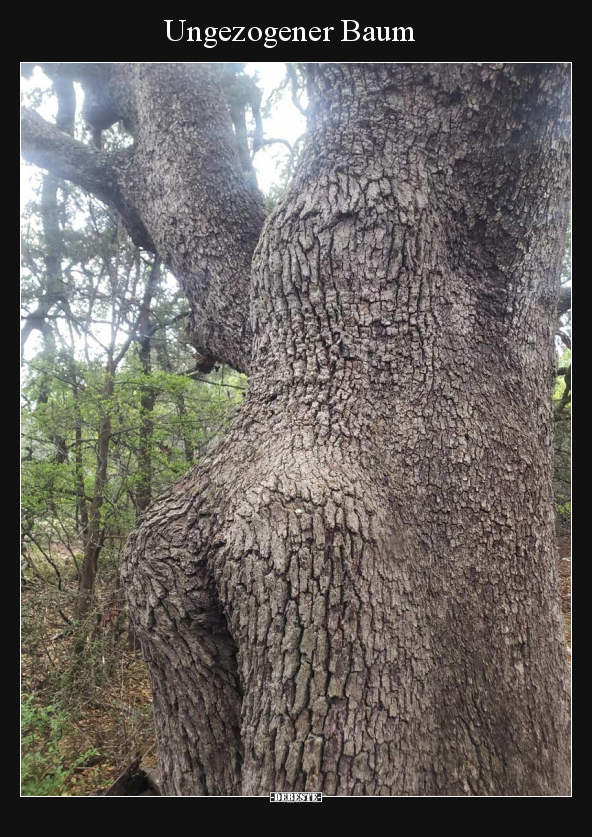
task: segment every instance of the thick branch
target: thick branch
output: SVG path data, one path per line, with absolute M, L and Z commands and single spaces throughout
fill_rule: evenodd
M 36 112 L 28 108 L 23 108 L 21 126 L 21 151 L 25 159 L 63 179 L 71 181 L 117 209 L 121 214 L 135 244 L 153 252 L 154 246 L 133 204 L 127 200 L 121 185 L 120 176 L 130 161 L 128 152 L 105 153 L 79 142 L 44 119 Z
M 98 152 L 94 149 L 79 142 L 46 121 L 34 111 L 25 107 L 22 112 L 22 154 L 28 161 L 86 189 L 109 203 L 115 203 L 117 196 L 117 188 L 113 172 L 109 162 L 109 155 Z
M 264 216 L 262 196 L 246 185 L 238 157 L 232 124 L 220 83 L 207 65 L 122 63 L 101 67 L 70 64 L 51 65 L 51 73 L 79 79 L 98 107 L 90 110 L 85 106 L 85 116 L 96 127 L 101 128 L 120 118 L 134 135 L 134 146 L 123 151 L 105 155 L 74 141 L 28 110 L 23 121 L 23 154 L 28 160 L 78 184 L 119 209 L 135 243 L 156 253 L 181 282 L 190 304 L 189 332 L 191 341 L 210 366 L 221 361 L 245 372 L 249 368 L 252 338 L 249 314 L 249 291 L 252 256 L 262 228 Z
M 220 82 L 205 64 L 136 64 L 118 67 L 118 86 L 123 90 L 128 79 L 131 103 L 128 118 L 134 133 L 134 166 L 126 183 L 160 256 L 182 283 L 192 310 L 189 325 L 190 340 L 202 355 L 227 363 L 242 371 L 249 369 L 252 338 L 249 317 L 249 291 L 252 257 L 264 221 L 262 197 L 247 185 L 239 160 L 232 124 Z

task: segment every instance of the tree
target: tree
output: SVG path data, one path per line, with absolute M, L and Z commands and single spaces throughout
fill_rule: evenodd
M 31 544 L 53 569 L 61 589 L 62 577 L 51 550 L 55 547 L 70 553 L 79 583 L 75 614 L 92 628 L 100 556 L 131 529 L 133 518 L 147 507 L 152 492 L 168 484 L 191 463 L 195 446 L 217 432 L 208 425 L 224 424 L 234 399 L 220 403 L 218 389 L 229 394 L 224 377 L 213 373 L 207 383 L 198 380 L 193 371 L 173 373 L 167 354 L 181 346 L 182 368 L 189 366 L 194 355 L 181 336 L 171 339 L 187 312 L 178 292 L 162 286 L 158 260 L 143 255 L 132 245 L 115 213 L 49 175 L 42 176 L 39 200 L 32 199 L 26 210 L 23 243 L 23 300 L 25 313 L 21 337 L 24 364 L 23 395 L 26 405 L 22 432 L 27 446 L 23 466 L 23 546 Z M 28 341 L 35 330 L 42 334 L 41 350 L 36 351 Z M 85 625 L 81 624 L 79 650 L 84 648 Z M 184 457 L 173 454 L 176 445 L 183 443 Z M 159 357 L 153 369 L 154 348 Z
M 263 203 L 245 177 L 217 73 L 204 64 L 60 64 L 45 68 L 85 86 L 85 117 L 98 131 L 121 119 L 133 136 L 133 146 L 111 154 L 84 146 L 28 111 L 23 118 L 23 150 L 28 159 L 83 186 L 118 208 L 137 244 L 156 253 L 181 281 L 191 307 L 191 335 L 207 366 L 223 361 L 250 375 L 245 404 L 219 446 L 149 506 L 129 543 L 125 573 L 129 605 L 151 674 L 161 773 L 166 794 L 263 794 L 273 790 L 322 790 L 330 794 L 441 795 L 564 795 L 569 793 L 567 664 L 555 581 L 551 475 L 553 352 L 559 275 L 568 204 L 568 68 L 560 64 L 307 64 L 309 131 L 287 193 L 264 223 Z

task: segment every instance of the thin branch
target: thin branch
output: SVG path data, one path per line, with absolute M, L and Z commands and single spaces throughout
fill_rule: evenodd
M 292 101 L 295 106 L 304 116 L 308 115 L 307 109 L 301 104 L 298 95 L 299 90 L 301 86 L 299 82 L 295 67 L 292 63 L 286 62 L 285 67 L 286 65 L 287 74 L 291 84 Z
M 189 316 L 191 312 L 188 310 L 184 310 L 170 320 L 163 323 L 159 323 L 154 325 L 148 332 L 146 336 L 150 337 L 154 335 L 157 331 L 167 328 L 175 324 L 181 320 Z

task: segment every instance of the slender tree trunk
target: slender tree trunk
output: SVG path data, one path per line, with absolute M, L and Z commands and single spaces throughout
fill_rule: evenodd
M 85 484 L 82 434 L 83 424 L 82 412 L 80 402 L 80 392 L 78 384 L 75 381 L 72 386 L 72 391 L 75 415 L 75 434 L 74 451 L 76 494 L 76 514 L 78 530 L 82 537 L 83 551 L 85 550 L 88 536 L 88 528 L 89 520 Z M 77 373 L 73 370 L 73 377 Z
M 551 478 L 553 341 L 561 250 L 567 218 L 568 171 L 567 70 L 564 65 L 452 64 L 325 64 L 308 66 L 311 125 L 300 165 L 285 198 L 267 220 L 252 263 L 249 328 L 234 329 L 242 311 L 236 284 L 227 285 L 229 259 L 244 267 L 257 212 L 239 236 L 236 213 L 225 219 L 223 178 L 240 169 L 236 150 L 230 154 L 229 125 L 211 106 L 220 98 L 210 78 L 198 89 L 185 84 L 193 69 L 119 65 L 112 71 L 134 118 L 136 181 L 103 156 L 90 156 L 29 117 L 30 153 L 120 206 L 132 231 L 138 222 L 183 281 L 194 311 L 194 333 L 209 352 L 251 372 L 248 396 L 229 433 L 209 456 L 150 506 L 130 541 L 124 574 L 130 609 L 151 675 L 160 766 L 166 795 L 265 794 L 272 790 L 314 790 L 347 795 L 564 795 L 569 793 L 567 663 L 555 579 Z M 213 206 L 207 208 L 189 145 L 211 150 L 210 122 L 196 125 L 196 113 L 215 114 L 223 152 L 202 163 Z M 247 187 L 233 180 L 233 207 L 248 210 Z M 235 248 L 213 254 L 212 244 L 225 241 Z M 147 187 L 134 204 L 134 188 L 144 177 Z M 196 205 L 207 214 L 208 227 L 195 220 Z M 112 181 L 97 176 L 111 164 Z
M 114 390 L 114 369 L 112 363 L 108 363 L 105 373 L 105 378 L 99 406 L 100 417 L 98 426 L 96 471 L 92 498 L 88 512 L 87 536 L 84 540 L 84 552 L 76 608 L 77 617 L 82 618 L 89 612 L 93 601 L 99 558 L 103 543 L 101 521 L 101 511 L 104 500 L 108 477 L 109 450 L 111 435 L 111 402 Z
M 180 432 L 182 437 L 184 455 L 187 465 L 190 466 L 194 463 L 195 455 L 195 451 L 190 428 L 187 423 L 187 409 L 184 395 L 181 393 L 176 393 L 173 397 L 175 402 L 177 414 L 179 419 Z M 173 366 L 169 357 L 165 340 L 159 340 L 156 344 L 156 352 L 158 360 L 162 370 L 170 374 L 174 374 Z
M 139 516 L 149 505 L 152 498 L 152 450 L 154 426 L 153 413 L 156 399 L 154 389 L 148 385 L 142 387 L 142 393 L 140 401 L 141 415 L 141 422 L 138 455 L 138 470 L 140 482 L 135 498 L 136 512 Z M 150 374 L 149 346 L 150 338 L 142 342 L 141 354 L 144 371 L 146 375 Z
M 52 328 L 46 319 L 47 314 L 58 301 L 67 307 L 67 300 L 64 294 L 61 265 L 63 254 L 63 241 L 59 221 L 58 192 L 59 180 L 50 173 L 46 173 L 42 180 L 41 211 L 44 245 L 45 288 L 35 311 L 28 316 L 21 331 L 21 359 L 27 341 L 33 330 L 39 330 L 42 336 L 45 356 L 51 356 L 56 352 L 55 337 Z M 48 439 L 54 448 L 54 461 L 61 465 L 69 458 L 66 440 L 53 431 L 48 434 Z M 48 404 L 51 390 L 49 377 L 46 373 L 41 377 L 38 399 L 38 404 Z M 53 477 L 49 489 L 49 506 L 56 514 L 56 506 L 52 495 Z
M 135 497 L 136 513 L 141 514 L 148 506 L 152 498 L 152 450 L 154 426 L 153 414 L 156 398 L 155 389 L 148 384 L 143 385 L 140 399 L 141 421 L 138 457 L 139 487 Z M 141 308 L 138 328 L 139 334 L 139 354 L 143 372 L 148 380 L 151 372 L 151 351 L 152 347 L 151 332 L 152 325 L 150 308 L 159 273 L 159 265 L 155 263 L 148 279 Z
M 43 175 L 41 203 L 41 211 L 45 252 L 45 286 L 36 309 L 27 316 L 21 332 L 21 358 L 30 335 L 35 328 L 46 335 L 49 328 L 46 317 L 56 304 L 60 303 L 67 313 L 69 309 L 62 273 L 62 262 L 64 246 L 62 231 L 60 227 L 57 195 L 61 180 L 50 173 Z M 56 124 L 60 130 L 71 136 L 74 132 L 75 102 L 75 93 L 72 80 L 61 77 L 54 79 L 54 88 L 57 99 Z

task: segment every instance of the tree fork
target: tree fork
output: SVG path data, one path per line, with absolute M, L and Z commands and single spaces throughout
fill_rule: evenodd
M 242 371 L 248 371 L 252 338 L 249 317 L 249 286 L 251 259 L 263 225 L 263 197 L 248 185 L 241 169 L 232 125 L 219 79 L 206 64 L 70 64 L 41 65 L 52 77 L 79 80 L 85 90 L 84 118 L 100 131 L 121 120 L 134 138 L 133 146 L 116 152 L 99 151 L 73 139 L 29 109 L 23 110 L 22 149 L 25 158 L 81 186 L 118 209 L 135 243 L 157 254 L 183 285 L 192 308 L 188 326 L 192 342 L 209 363 L 224 362 Z

